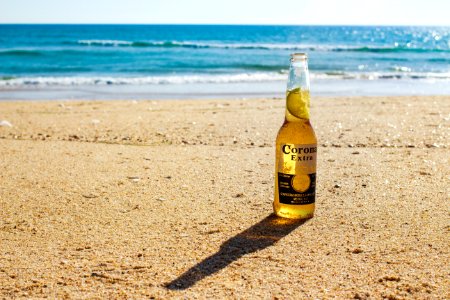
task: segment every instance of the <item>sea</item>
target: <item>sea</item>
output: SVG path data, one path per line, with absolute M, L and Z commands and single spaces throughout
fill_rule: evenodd
M 450 95 L 450 27 L 337 26 L 162 25 L 0 25 L 0 100 L 11 99 L 144 99 L 284 97 L 290 53 L 303 52 L 308 54 L 312 95 L 332 96 L 379 95 Z

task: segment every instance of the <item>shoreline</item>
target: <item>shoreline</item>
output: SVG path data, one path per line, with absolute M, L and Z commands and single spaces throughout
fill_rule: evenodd
M 0 103 L 10 99 L 25 100 L 59 100 L 63 99 L 80 100 L 110 100 L 114 99 L 125 100 L 164 100 L 177 98 L 186 100 L 199 99 L 222 99 L 263 98 L 284 97 L 286 86 L 285 81 L 270 81 L 266 82 L 211 83 L 168 84 L 142 85 L 85 85 L 53 86 L 1 87 L 0 92 Z M 370 97 L 379 96 L 411 96 L 450 95 L 450 81 L 443 80 L 401 79 L 362 80 L 348 79 L 316 79 L 311 82 L 311 92 L 313 97 L 327 97 L 366 96 Z
M 0 120 L 7 120 L 13 127 L 0 126 L 0 180 L 2 184 L 0 192 L 0 296 L 8 298 L 39 298 L 44 296 L 79 298 L 97 297 L 106 298 L 278 298 L 447 298 L 449 253 L 447 183 L 450 172 L 448 154 L 450 99 L 446 96 L 364 97 L 314 97 L 311 106 L 312 123 L 319 141 L 316 215 L 304 224 L 272 217 L 274 148 L 275 137 L 284 117 L 284 99 L 133 101 L 0 101 Z

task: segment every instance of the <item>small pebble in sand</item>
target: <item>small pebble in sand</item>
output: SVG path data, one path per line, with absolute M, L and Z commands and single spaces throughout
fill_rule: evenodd
M 435 143 L 431 144 L 426 144 L 424 145 L 428 148 L 439 148 L 439 145 Z
M 98 196 L 98 195 L 90 193 L 86 194 L 81 195 L 85 198 L 89 198 L 87 199 L 93 198 L 97 198 Z
M 140 181 L 140 177 L 136 176 L 128 176 L 127 178 L 132 181 L 135 182 L 136 182 Z
M 166 198 L 160 197 L 156 199 L 159 201 L 166 201 Z
M 0 122 L 0 126 L 7 127 L 13 127 L 13 126 L 9 121 L 5 120 L 1 120 Z
M 341 188 L 341 185 L 340 184 L 336 184 L 335 183 L 334 188 Z
M 402 279 L 399 278 L 401 277 L 395 276 L 387 275 L 389 276 L 385 276 L 381 278 L 378 280 L 379 282 L 388 281 L 393 281 L 398 282 Z
M 91 275 L 91 277 L 98 277 L 103 278 L 107 278 L 109 277 L 105 275 L 100 273 L 92 272 Z

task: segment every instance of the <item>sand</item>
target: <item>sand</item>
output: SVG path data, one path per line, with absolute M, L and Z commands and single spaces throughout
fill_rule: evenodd
M 272 216 L 274 156 L 274 139 L 284 117 L 284 99 L 170 101 L 108 101 L 0 102 L 0 120 L 7 121 L 0 129 L 0 298 L 147 298 L 154 299 L 184 298 L 303 299 L 307 298 L 404 299 L 450 299 L 449 262 L 449 146 L 450 96 L 411 97 L 313 98 L 312 122 L 319 140 L 316 212 L 314 219 L 303 222 L 280 219 Z

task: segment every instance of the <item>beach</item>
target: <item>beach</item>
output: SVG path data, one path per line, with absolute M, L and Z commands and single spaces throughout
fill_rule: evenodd
M 318 138 L 317 198 L 315 217 L 307 221 L 291 221 L 274 217 L 272 211 L 276 133 L 283 122 L 285 101 L 278 98 L 229 100 L 117 101 L 0 101 L 0 192 L 0 298 L 65 298 L 236 299 L 329 299 L 449 299 L 449 291 L 449 148 L 450 96 L 341 97 L 313 97 L 311 107 L 312 123 Z

